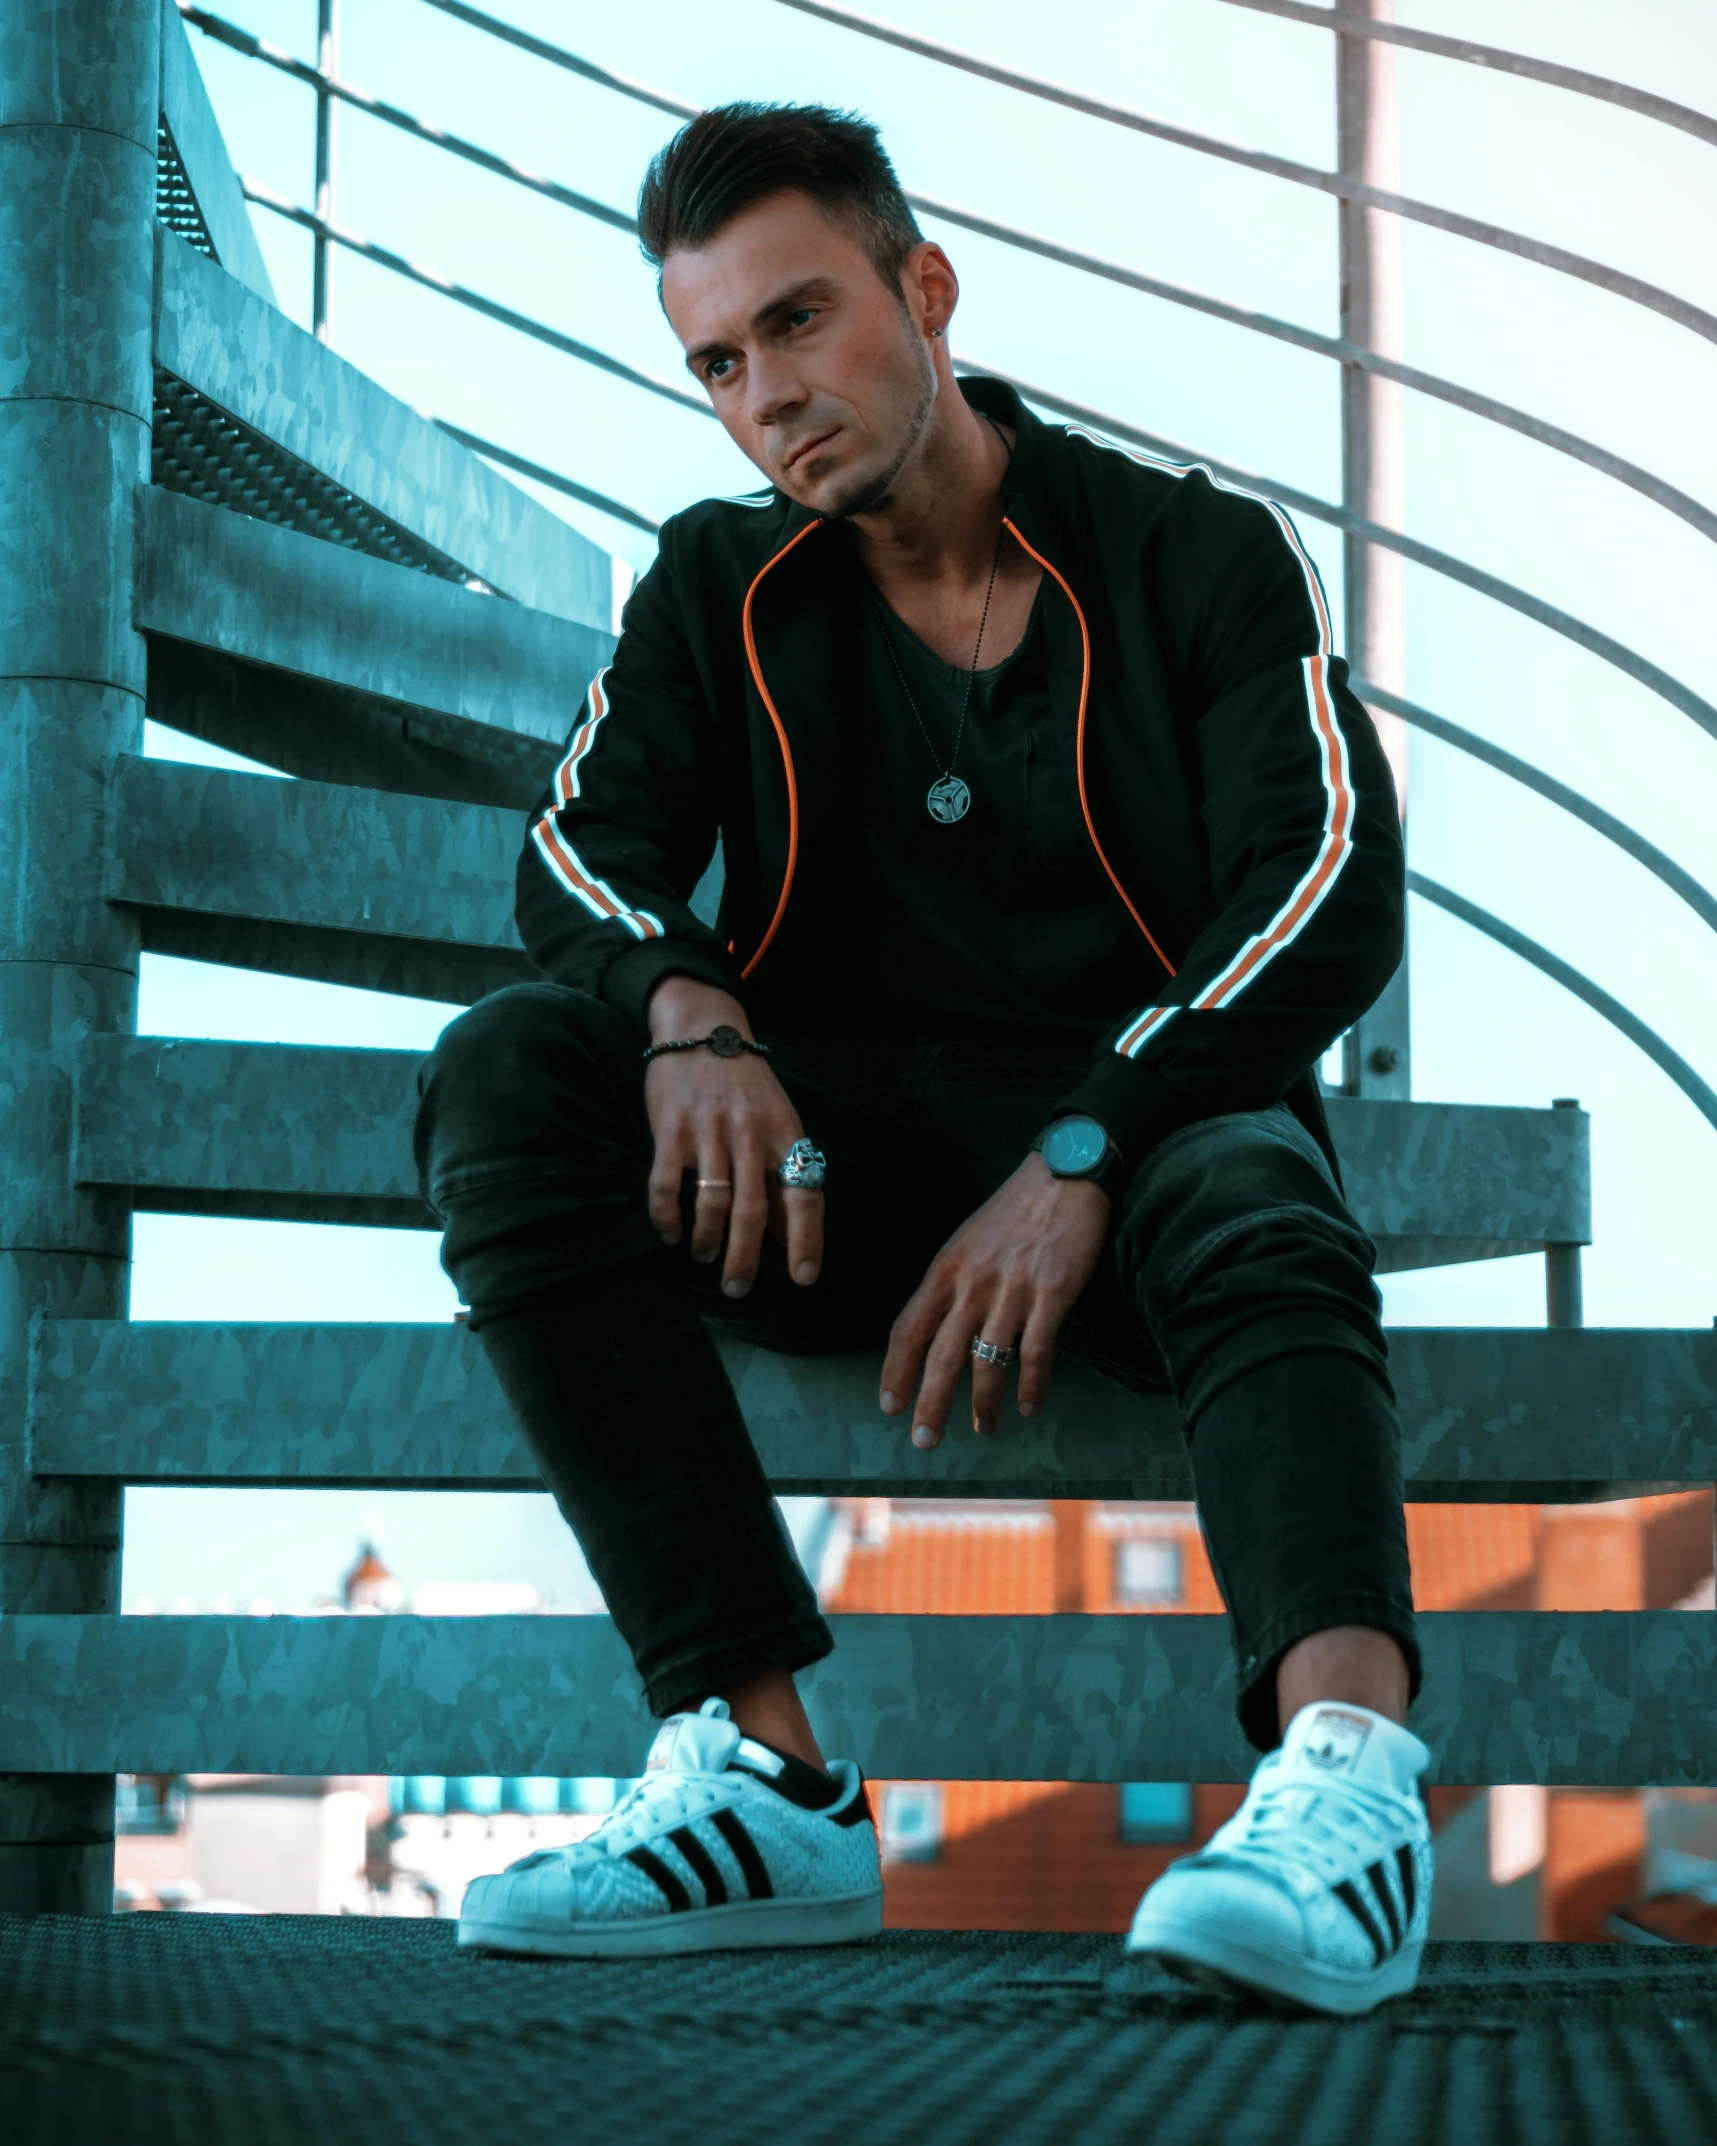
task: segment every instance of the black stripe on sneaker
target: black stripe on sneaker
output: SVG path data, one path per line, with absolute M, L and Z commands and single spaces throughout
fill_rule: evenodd
M 1391 1942 L 1390 1947 L 1391 1953 L 1399 1948 L 1403 1934 L 1402 1920 L 1382 1862 L 1378 1861 L 1368 1868 L 1365 1874 L 1388 1922 Z
M 667 1901 L 670 1911 L 676 1913 L 688 1910 L 691 1904 L 689 1892 L 668 1865 L 648 1848 L 637 1847 L 626 1852 L 626 1858 L 655 1883 Z
M 699 1880 L 704 1892 L 706 1906 L 715 1907 L 725 1904 L 728 1898 L 727 1887 L 717 1865 L 690 1828 L 685 1826 L 672 1830 L 667 1836 Z
M 1397 1847 L 1396 1861 L 1401 1883 L 1407 1923 L 1411 1925 L 1416 1911 L 1416 1867 L 1411 1844 L 1404 1843 Z
M 759 1851 L 743 1823 L 731 1808 L 723 1807 L 712 1813 L 713 1822 L 732 1851 L 745 1879 L 751 1899 L 765 1899 L 773 1897 L 772 1883 Z
M 1374 1965 L 1381 1965 L 1391 1948 L 1386 1945 L 1383 1935 L 1365 1902 L 1350 1881 L 1344 1880 L 1337 1883 L 1332 1889 L 1365 1933 L 1373 1948 Z

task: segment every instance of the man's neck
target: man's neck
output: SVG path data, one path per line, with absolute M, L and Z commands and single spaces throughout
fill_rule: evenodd
M 962 587 L 981 586 L 990 573 L 1001 525 L 1001 479 L 1009 458 L 1007 440 L 966 402 L 950 371 L 943 382 L 923 437 L 886 498 L 873 511 L 853 517 L 852 526 L 862 565 L 884 593 L 926 583 Z

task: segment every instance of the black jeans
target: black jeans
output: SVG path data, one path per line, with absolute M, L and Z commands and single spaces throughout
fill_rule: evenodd
M 442 1256 L 660 1714 L 773 1667 L 804 1667 L 834 1644 L 784 1530 L 703 1320 L 783 1353 L 877 1350 L 938 1246 L 1012 1171 L 1087 1061 L 1066 1049 L 770 1038 L 774 1069 L 829 1163 L 825 1268 L 810 1290 L 792 1285 L 773 1239 L 747 1298 L 722 1297 L 717 1266 L 663 1248 L 645 1208 L 651 1141 L 642 1099 L 641 1037 L 627 1018 L 594 996 L 545 982 L 503 989 L 451 1023 L 421 1073 L 416 1147 L 424 1194 L 446 1226 Z M 1349 1213 L 1319 1147 L 1284 1106 L 1187 1126 L 1147 1157 L 1121 1203 L 1106 1255 L 1063 1330 L 1059 1349 L 1139 1392 L 1173 1390 L 1187 1426 L 1202 1524 L 1232 1623 L 1245 1732 L 1260 1749 L 1277 1742 L 1273 1671 L 1284 1650 L 1315 1630 L 1360 1623 L 1392 1634 L 1418 1677 L 1394 1410 L 1368 1237 Z

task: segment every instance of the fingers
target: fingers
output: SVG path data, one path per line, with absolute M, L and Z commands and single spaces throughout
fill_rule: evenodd
M 1009 1375 L 1009 1367 L 972 1356 L 971 1405 L 973 1429 L 978 1434 L 992 1433 L 998 1429 Z M 1019 1333 L 1019 1317 L 997 1310 L 982 1320 L 972 1331 L 997 1347 L 1012 1347 Z
M 786 1232 L 786 1256 L 789 1273 L 796 1284 L 806 1287 L 817 1280 L 823 1260 L 825 1206 L 823 1193 L 800 1188 L 779 1187 Z
M 693 1258 L 704 1264 L 712 1263 L 720 1254 L 723 1238 L 738 1196 L 737 1172 L 725 1140 L 717 1133 L 706 1135 L 695 1158 L 696 1190 L 690 1247 Z
M 951 1302 L 952 1293 L 935 1265 L 897 1318 L 890 1334 L 881 1377 L 880 1407 L 885 1415 L 896 1415 L 906 1407 L 918 1384 L 921 1361 Z
M 652 1223 L 666 1244 L 678 1245 L 682 1234 L 681 1196 L 684 1172 L 695 1165 L 695 1156 L 686 1127 L 675 1127 L 664 1130 L 657 1140 L 648 1185 L 648 1209 Z
M 913 1443 L 926 1450 L 940 1444 L 957 1385 L 969 1359 L 970 1340 L 975 1329 L 969 1309 L 956 1302 L 938 1327 L 925 1356 L 923 1374 L 913 1416 Z
M 1033 1415 L 1042 1407 L 1048 1396 L 1055 1342 L 1058 1336 L 1060 1313 L 1040 1300 L 1032 1309 L 1019 1340 L 1017 1403 L 1021 1417 Z
M 728 1250 L 723 1275 L 723 1291 L 730 1296 L 744 1296 L 754 1281 L 769 1213 L 765 1157 L 755 1145 L 748 1143 L 736 1150 L 732 1167 L 733 1184 L 726 1216 L 728 1228 Z

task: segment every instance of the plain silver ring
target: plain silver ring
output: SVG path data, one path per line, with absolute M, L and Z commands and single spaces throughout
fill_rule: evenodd
M 716 1180 L 699 1177 L 695 1180 L 698 1190 L 711 1189 L 732 1190 L 732 1180 Z

